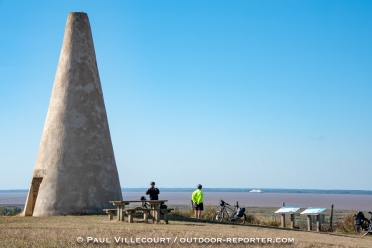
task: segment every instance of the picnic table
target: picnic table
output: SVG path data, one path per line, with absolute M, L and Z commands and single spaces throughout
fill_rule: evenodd
M 130 204 L 131 203 L 142 203 L 146 202 L 150 204 L 151 208 L 150 208 L 154 214 L 153 213 L 156 222 L 159 222 L 160 220 L 160 206 L 169 200 L 133 200 L 135 201 L 129 200 L 125 200 L 123 201 L 108 201 L 113 204 L 117 206 L 117 217 L 118 221 L 124 221 L 124 214 L 125 206 Z

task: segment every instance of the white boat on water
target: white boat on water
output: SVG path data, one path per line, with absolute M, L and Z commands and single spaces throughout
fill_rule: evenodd
M 250 193 L 264 193 L 260 190 L 258 189 L 254 189 L 250 191 L 248 192 Z

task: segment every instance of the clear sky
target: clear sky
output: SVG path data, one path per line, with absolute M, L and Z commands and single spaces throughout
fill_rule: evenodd
M 28 189 L 38 150 L 60 53 L 68 13 L 84 11 L 88 14 L 92 29 L 99 70 L 118 170 L 122 187 L 148 187 L 149 181 L 155 181 L 158 187 L 195 187 L 199 183 L 206 187 L 345 189 L 372 189 L 369 178 L 372 174 L 372 1 L 296 1 L 217 1 L 30 1 L 0 0 L 0 189 Z

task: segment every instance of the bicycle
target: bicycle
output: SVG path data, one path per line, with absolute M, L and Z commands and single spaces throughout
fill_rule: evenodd
M 147 202 L 142 202 L 142 203 L 141 207 L 137 207 L 134 209 L 140 209 L 142 208 L 147 209 L 151 209 L 151 204 Z M 167 209 L 167 205 L 162 205 L 161 204 L 160 209 Z M 143 201 L 147 200 L 145 196 L 141 196 L 140 200 Z M 153 218 L 152 214 L 149 211 L 149 219 L 150 217 Z M 159 214 L 162 216 L 165 214 L 162 212 Z
M 147 202 L 142 202 L 142 208 L 151 208 L 151 205 Z M 146 197 L 142 196 L 141 196 L 140 200 L 142 201 L 147 200 Z
M 141 207 L 135 207 L 135 209 L 150 209 L 151 207 L 151 205 L 147 202 L 142 202 Z M 147 200 L 146 197 L 143 196 L 139 199 L 142 201 Z M 139 217 L 142 215 L 138 214 L 135 214 L 135 217 Z M 152 216 L 150 212 L 148 214 L 150 219 L 151 217 L 152 219 Z M 143 211 L 140 212 L 143 213 Z
M 355 232 L 359 234 L 363 234 L 361 233 L 365 231 L 364 236 L 370 233 L 372 233 L 372 212 L 368 212 L 371 216 L 369 220 L 364 216 L 363 212 L 358 212 L 358 213 L 354 215 L 355 223 Z
M 220 221 L 218 222 L 229 221 L 234 223 L 243 224 L 244 224 L 246 220 L 246 214 L 244 213 L 245 209 L 244 208 L 240 209 L 238 205 L 234 205 L 235 208 L 229 207 L 231 205 L 221 200 L 220 207 L 221 205 L 221 209 L 216 212 L 213 216 L 211 221 Z

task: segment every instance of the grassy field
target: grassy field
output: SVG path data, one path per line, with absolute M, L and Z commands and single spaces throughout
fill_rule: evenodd
M 280 215 L 274 213 L 279 208 L 275 207 L 246 207 L 246 212 L 248 219 L 248 223 L 254 224 L 258 224 L 274 226 L 280 226 Z M 355 214 L 355 211 L 345 210 L 334 210 L 333 217 L 333 226 L 337 226 L 345 217 L 347 215 L 351 215 Z M 193 217 L 194 215 L 192 210 L 190 206 L 180 205 L 172 205 L 168 207 L 176 209 L 180 216 L 185 217 Z M 296 221 L 295 228 L 307 230 L 307 220 L 305 215 L 301 215 L 300 212 L 304 209 L 300 209 L 295 217 Z M 206 205 L 206 209 L 203 213 L 203 219 L 211 220 L 213 215 L 220 207 L 218 206 Z M 328 209 L 322 213 L 322 230 L 325 231 L 330 228 L 330 209 Z M 0 215 L 7 215 L 6 212 L 12 213 L 12 210 L 19 209 L 20 211 L 23 210 L 24 205 L 10 205 L 8 206 L 0 206 Z M 288 214 L 286 217 L 286 224 L 290 227 L 290 217 Z M 313 223 L 315 226 L 315 216 L 313 219 Z M 7 211 L 3 211 L 5 207 Z M 14 214 L 7 214 L 10 215 L 16 215 Z
M 280 215 L 274 212 L 279 208 L 275 207 L 246 207 L 247 223 L 254 224 L 258 224 L 270 226 L 280 226 Z M 340 224 L 345 220 L 345 217 L 350 216 L 355 214 L 355 211 L 343 210 L 334 210 L 333 215 L 332 226 L 335 227 Z M 295 228 L 300 229 L 307 230 L 307 219 L 306 215 L 301 215 L 302 210 L 299 210 L 295 215 Z M 328 209 L 321 214 L 322 224 L 322 231 L 329 231 L 330 227 L 330 222 L 331 210 Z M 220 207 L 215 206 L 207 205 L 203 214 L 203 218 L 207 220 L 211 220 L 213 215 Z M 180 216 L 189 217 L 193 217 L 193 213 L 188 206 L 181 205 L 177 206 L 173 206 L 177 211 L 181 212 Z M 286 215 L 286 221 L 287 227 L 290 227 L 290 215 Z M 313 226 L 315 226 L 316 222 L 315 216 L 312 218 L 313 222 Z
M 372 247 L 372 237 L 337 233 L 321 233 L 298 230 L 281 229 L 276 227 L 269 227 L 254 225 L 241 225 L 213 223 L 209 221 L 196 221 L 190 218 L 180 217 L 171 217 L 170 224 L 166 225 L 162 220 L 159 224 L 153 224 L 151 221 L 147 224 L 136 218 L 134 223 L 130 224 L 126 222 L 108 221 L 106 216 L 100 215 L 98 216 L 63 216 L 41 217 L 28 217 L 8 216 L 0 217 L 0 247 L 126 247 L 130 246 L 143 247 L 194 247 L 198 246 L 207 247 L 263 247 Z M 130 243 L 136 241 L 136 238 L 149 238 L 143 241 L 161 242 L 161 237 L 165 243 Z M 242 240 L 235 244 L 233 238 L 249 238 L 250 243 L 246 243 Z M 199 238 L 209 238 L 211 243 L 199 243 Z M 77 237 L 82 237 L 83 243 L 77 243 Z M 283 243 L 267 243 L 271 241 L 283 241 Z M 87 237 L 92 237 L 92 241 L 87 244 Z M 261 244 L 263 237 L 266 243 Z M 217 243 L 217 239 L 221 239 L 221 243 Z M 230 238 L 232 243 L 227 243 Z M 294 243 L 290 242 L 293 238 Z M 251 242 L 254 237 L 254 243 Z

